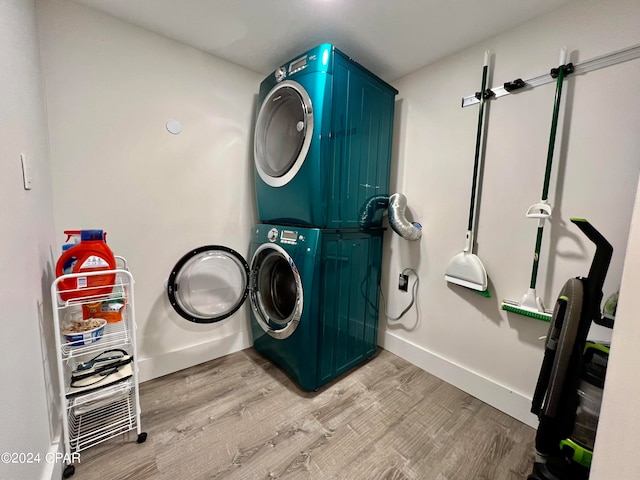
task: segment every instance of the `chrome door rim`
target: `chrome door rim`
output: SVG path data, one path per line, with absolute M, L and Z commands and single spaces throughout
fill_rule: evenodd
M 261 301 L 257 285 L 251 285 L 250 303 L 258 324 L 267 334 L 276 339 L 284 339 L 293 334 L 299 323 L 302 315 L 303 307 L 303 288 L 299 272 L 292 257 L 279 245 L 268 243 L 259 246 L 251 260 L 252 277 L 259 268 L 256 269 L 256 264 L 258 260 L 258 256 L 268 249 L 272 250 L 286 260 L 291 269 L 296 285 L 296 299 L 294 308 L 292 313 L 287 319 L 287 324 L 284 328 L 276 330 L 268 326 L 269 316 Z
M 311 141 L 313 136 L 314 122 L 312 103 L 310 97 L 302 85 L 297 82 L 290 80 L 286 80 L 273 87 L 266 96 L 260 108 L 257 118 L 256 125 L 256 129 L 254 133 L 254 163 L 257 171 L 261 179 L 268 185 L 274 187 L 280 187 L 285 185 L 291 181 L 299 171 L 305 160 L 310 148 Z M 258 140 L 256 137 L 260 119 L 270 99 L 282 88 L 290 88 L 296 91 L 302 100 L 305 128 L 305 136 L 300 150 L 296 159 L 290 169 L 284 174 L 278 177 L 269 175 L 262 167 L 258 161 Z

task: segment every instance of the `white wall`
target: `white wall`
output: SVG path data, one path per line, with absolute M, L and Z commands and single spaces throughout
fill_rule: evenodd
M 57 451 L 60 428 L 55 389 L 56 372 L 49 285 L 53 278 L 51 246 L 55 244 L 52 209 L 46 122 L 42 92 L 37 40 L 35 2 L 22 0 L 3 0 L 0 4 L 0 63 L 3 73 L 0 78 L 0 147 L 2 166 L 0 177 L 0 216 L 2 223 L 2 235 L 0 241 L 0 260 L 2 275 L 0 294 L 2 317 L 0 329 L 0 378 L 3 386 L 0 390 L 0 452 L 30 452 L 41 455 L 41 463 L 23 464 L 0 464 L 0 478 L 20 480 L 51 478 L 55 471 L 61 472 L 60 466 L 44 462 L 47 453 Z M 33 182 L 31 191 L 24 190 L 20 154 L 26 154 L 32 165 Z
M 413 310 L 403 321 L 381 326 L 380 344 L 533 426 L 537 421 L 528 411 L 542 357 L 543 342 L 538 339 L 547 333 L 547 323 L 499 310 L 503 298 L 519 301 L 529 286 L 537 222 L 523 217 L 527 208 L 541 197 L 555 89 L 553 83 L 489 102 L 486 154 L 479 217 L 477 254 L 489 272 L 491 299 L 486 299 L 465 288 L 447 284 L 443 277 L 448 261 L 463 249 L 467 224 L 478 107 L 460 108 L 461 98 L 479 91 L 484 50 L 492 51 L 491 87 L 519 78 L 528 79 L 545 73 L 558 64 L 560 48 L 567 45 L 570 59 L 575 64 L 640 42 L 640 3 L 628 0 L 613 2 L 575 2 L 549 15 L 488 40 L 394 82 L 399 91 L 392 189 L 407 194 L 413 219 L 424 225 L 424 236 L 419 244 L 411 244 L 388 232 L 383 285 L 390 313 L 396 314 L 410 301 L 410 294 L 397 292 L 397 276 L 404 267 L 416 268 L 420 276 L 418 317 Z M 640 165 L 640 136 L 635 134 L 635 126 L 640 124 L 640 59 L 566 80 L 549 199 L 554 208 L 552 222 L 546 225 L 537 289 L 550 308 L 567 278 L 587 274 L 594 248 L 569 220 L 570 216 L 588 218 L 614 245 L 614 255 L 604 290 L 606 296 L 619 288 Z M 593 335 L 606 338 L 611 333 L 601 330 Z
M 640 184 L 639 184 L 628 247 L 628 252 L 623 275 L 623 285 L 620 296 L 613 335 L 603 402 L 596 440 L 594 460 L 591 476 L 591 480 L 636 480 L 640 469 L 640 459 L 637 454 L 636 440 L 640 426 L 640 412 L 637 406 L 637 399 L 640 392 L 640 377 L 637 370 L 640 363 L 640 322 L 638 322 L 638 311 L 640 304 L 637 293 L 640 288 L 640 212 Z
M 62 244 L 64 229 L 101 228 L 108 232 L 108 243 L 115 252 L 127 258 L 136 282 L 136 309 L 142 380 L 155 377 L 249 346 L 248 311 L 245 307 L 228 320 L 208 325 L 193 324 L 179 317 L 168 303 L 163 283 L 180 257 L 194 247 L 210 244 L 223 244 L 247 256 L 252 223 L 255 219 L 251 164 L 251 137 L 255 98 L 262 76 L 132 25 L 71 2 L 51 0 L 39 2 L 41 46 L 49 120 L 57 241 Z M 184 128 L 180 135 L 171 135 L 164 126 L 169 119 L 177 119 Z

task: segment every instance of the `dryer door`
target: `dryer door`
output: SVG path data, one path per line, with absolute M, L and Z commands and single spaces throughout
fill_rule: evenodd
M 314 120 L 311 99 L 303 86 L 294 81 L 283 81 L 275 86 L 267 95 L 260 108 L 257 118 L 254 139 L 254 159 L 257 172 L 263 181 L 272 187 L 281 187 L 293 179 L 301 167 L 308 153 L 313 133 Z
M 281 246 L 270 243 L 261 245 L 256 251 L 252 258 L 251 265 L 251 276 L 250 299 L 257 323 L 268 335 L 278 339 L 283 339 L 289 337 L 299 325 L 303 308 L 303 288 L 300 275 L 293 259 Z
M 248 295 L 249 269 L 247 262 L 239 253 L 227 247 L 216 245 L 200 247 L 189 252 L 181 258 L 172 270 L 168 280 L 167 289 L 169 300 L 176 312 L 186 319 L 196 323 L 213 323 L 227 318 L 238 310 Z

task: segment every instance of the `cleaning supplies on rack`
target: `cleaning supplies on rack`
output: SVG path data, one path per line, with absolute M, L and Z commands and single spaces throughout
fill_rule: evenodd
M 101 230 L 72 230 L 64 232 L 68 235 L 67 240 L 80 238 L 80 242 L 65 249 L 56 264 L 56 277 L 68 274 L 78 274 L 78 276 L 61 280 L 58 285 L 58 292 L 62 301 L 66 301 L 77 298 L 97 297 L 110 294 L 115 283 L 115 273 L 100 275 L 93 274 L 96 272 L 116 269 L 116 261 L 113 253 L 106 243 L 106 233 Z
M 71 248 L 72 248 L 81 242 L 81 230 L 68 230 L 63 232 L 67 235 L 65 242 L 62 247 L 62 254 Z M 76 259 L 75 257 L 71 257 L 63 266 L 63 274 L 68 274 L 72 273 L 72 269 Z
M 122 286 L 116 284 L 113 289 L 113 293 L 109 294 L 108 299 L 104 301 L 87 303 L 82 305 L 83 317 L 85 319 L 96 317 L 103 318 L 109 323 L 115 323 L 121 321 L 125 303 L 124 295 L 122 292 Z

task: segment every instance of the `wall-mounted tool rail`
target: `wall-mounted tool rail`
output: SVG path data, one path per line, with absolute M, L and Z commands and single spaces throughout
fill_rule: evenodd
M 578 64 L 573 65 L 574 69 L 573 73 L 577 75 L 581 74 L 640 58 L 640 44 L 626 48 L 596 57 Z M 508 95 L 512 92 L 532 88 L 549 83 L 554 82 L 553 69 L 550 73 L 541 75 L 527 80 L 523 80 L 519 78 L 509 82 L 505 82 L 502 86 L 493 87 L 490 89 L 493 94 L 493 100 Z M 479 103 L 479 99 L 475 93 L 462 98 L 462 108 Z

